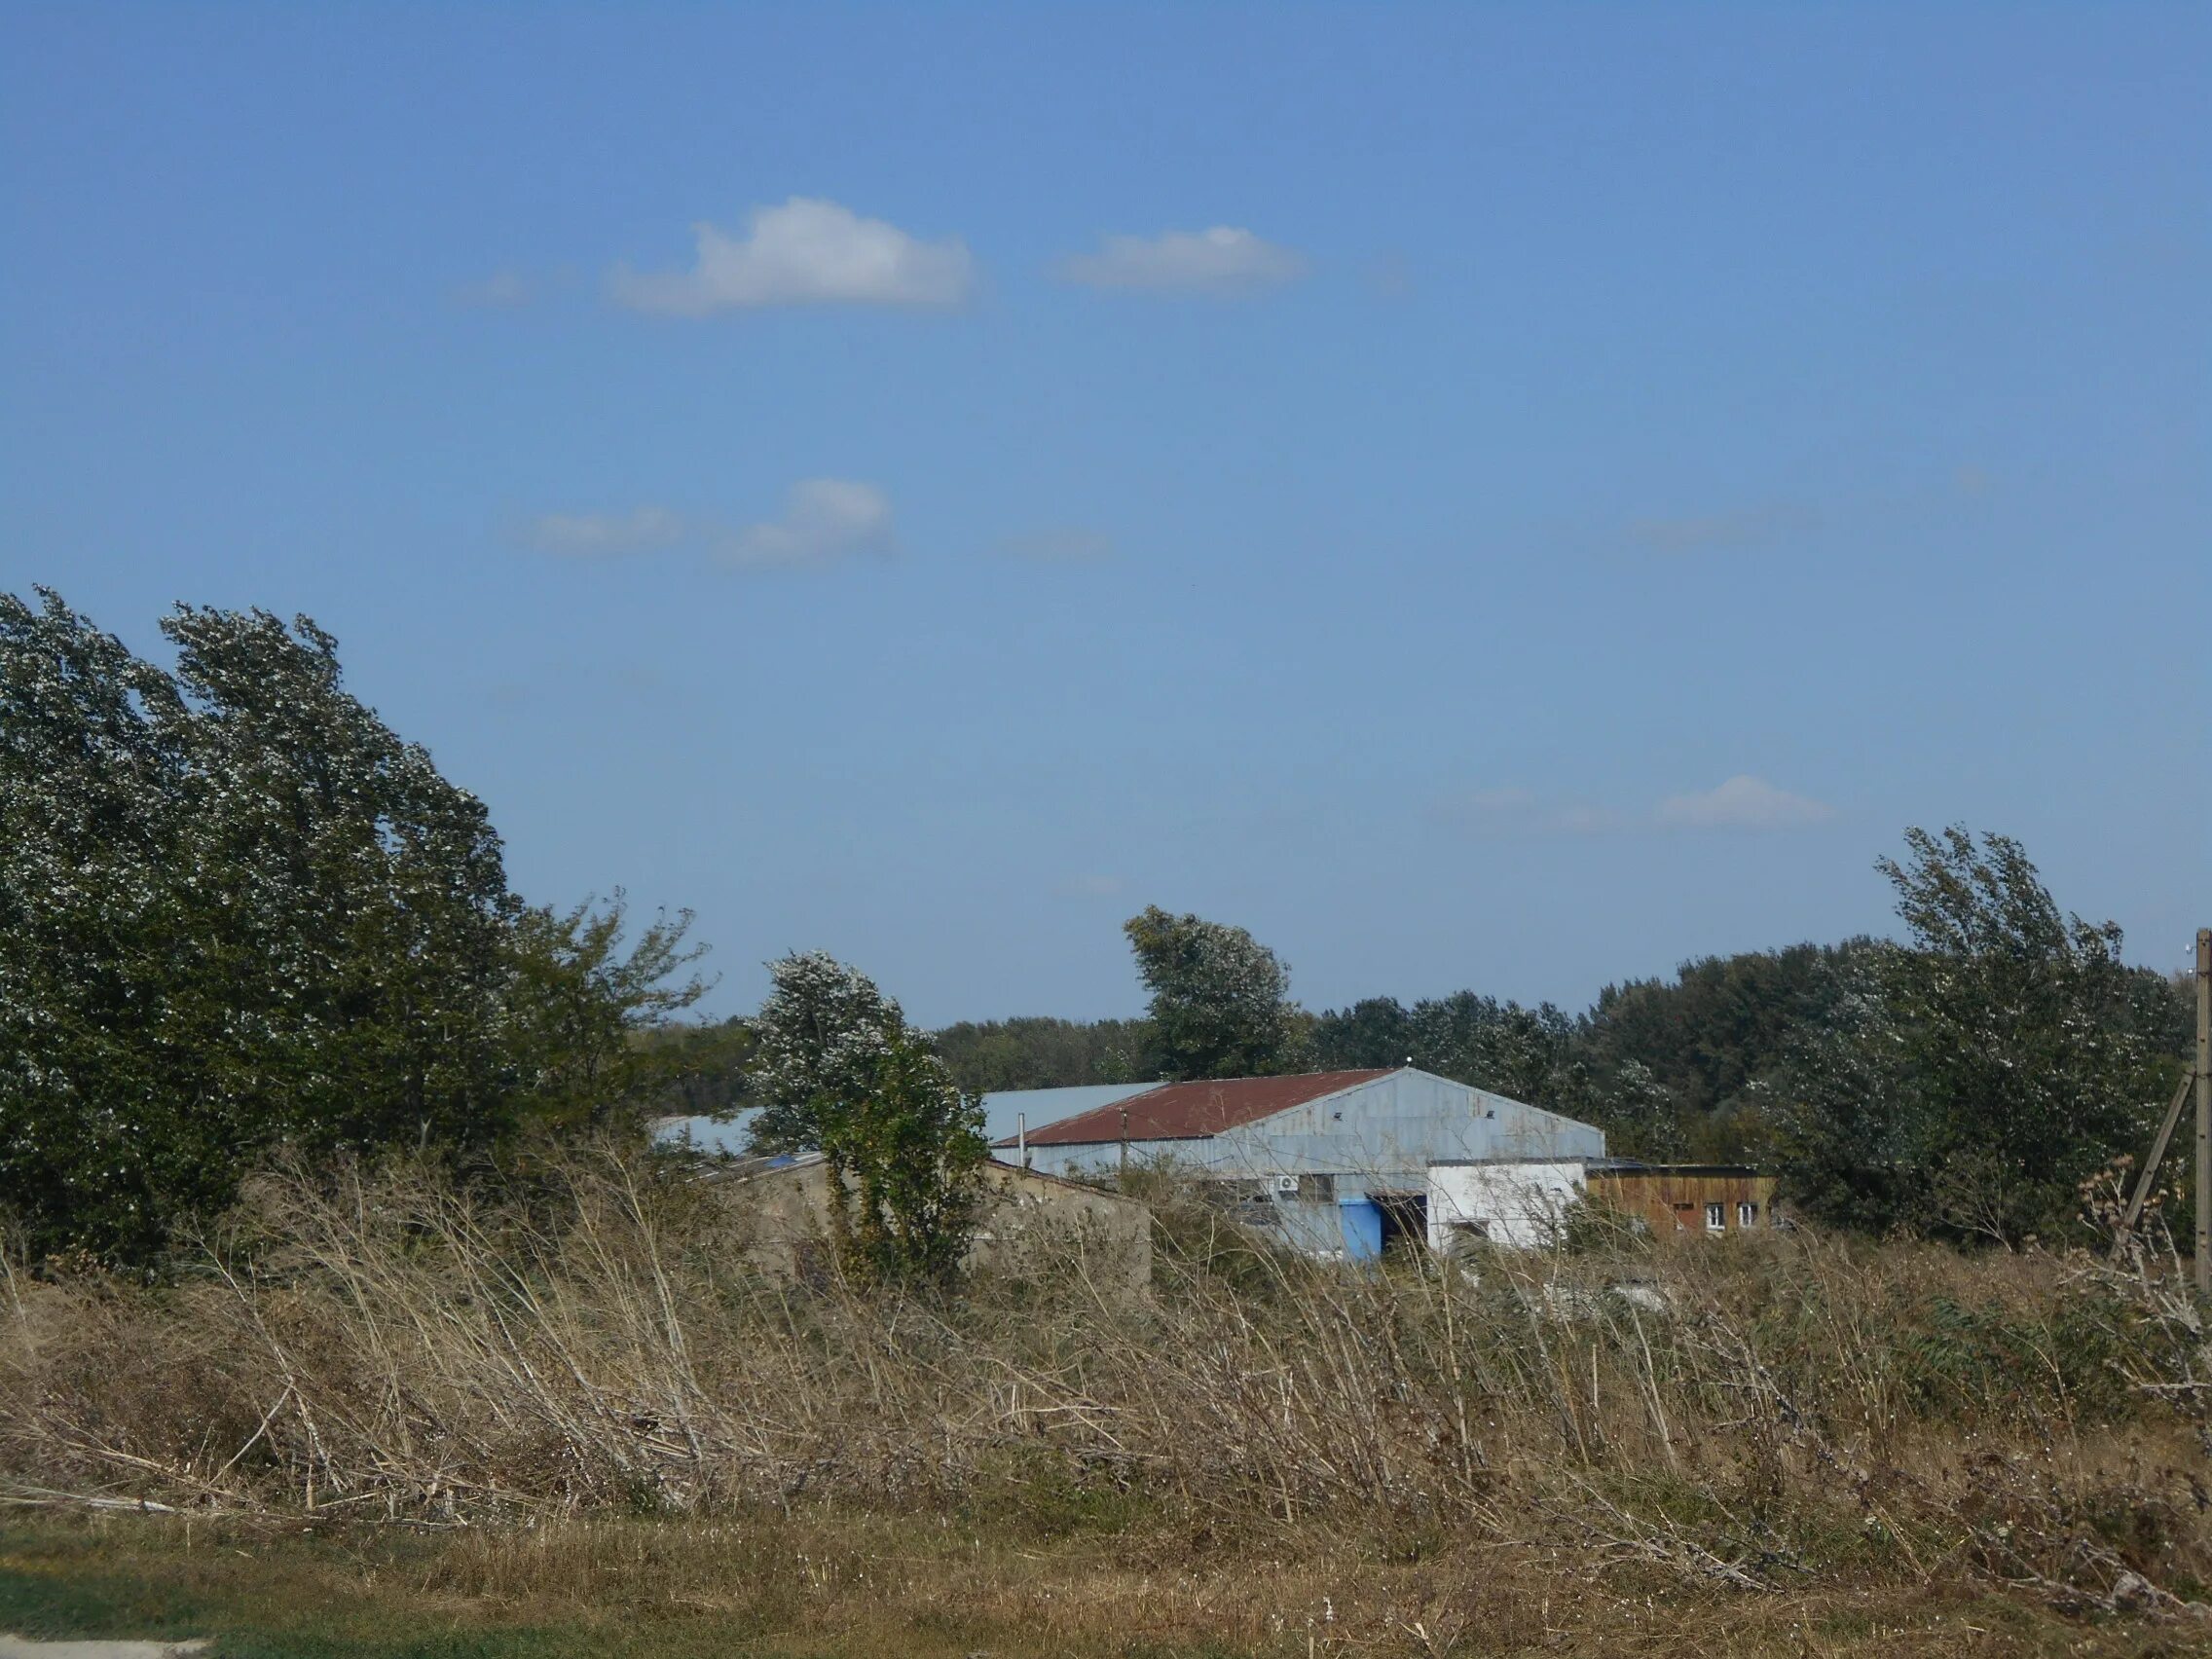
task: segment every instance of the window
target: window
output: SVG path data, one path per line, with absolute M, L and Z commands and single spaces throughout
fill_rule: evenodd
M 1739 1228 L 1751 1228 L 1756 1226 L 1758 1207 L 1753 1201 L 1740 1201 L 1737 1206 L 1737 1219 Z
M 1708 1202 L 1705 1207 L 1705 1223 L 1708 1231 L 1719 1231 L 1725 1228 L 1725 1205 L 1719 1202 Z
M 1336 1197 L 1334 1174 L 1302 1174 L 1297 1177 L 1296 1197 L 1303 1201 L 1317 1202 L 1332 1202 Z

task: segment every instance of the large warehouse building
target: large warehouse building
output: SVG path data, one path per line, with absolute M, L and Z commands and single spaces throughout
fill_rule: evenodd
M 1208 1185 L 1245 1222 L 1276 1232 L 1291 1246 L 1317 1254 L 1369 1258 L 1397 1236 L 1426 1237 L 1430 1167 L 1440 1164 L 1603 1160 L 1605 1137 L 1596 1127 L 1498 1094 L 1409 1068 L 1180 1083 L 1101 1090 L 1033 1090 L 1019 1095 L 1020 1124 L 1007 1132 L 1014 1096 L 986 1097 L 999 1156 L 1053 1175 L 1110 1174 L 1132 1163 L 1170 1165 Z

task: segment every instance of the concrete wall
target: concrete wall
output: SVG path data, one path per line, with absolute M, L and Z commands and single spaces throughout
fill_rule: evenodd
M 1098 1286 L 1129 1295 L 1147 1294 L 1152 1279 L 1151 1211 L 1136 1200 L 994 1161 L 985 1166 L 986 1200 L 965 1265 L 968 1272 L 1034 1274 L 1055 1265 L 1077 1262 Z M 785 1167 L 730 1177 L 719 1183 L 733 1203 L 744 1206 L 754 1227 L 747 1255 L 765 1272 L 810 1276 L 830 1267 L 827 1165 L 820 1158 L 809 1156 Z
M 1567 1209 L 1585 1193 L 1585 1164 L 1577 1161 L 1494 1163 L 1443 1163 L 1428 1170 L 1426 1220 L 1429 1245 L 1440 1252 L 1456 1248 L 1463 1239 L 1482 1239 L 1510 1248 L 1545 1248 L 1558 1243 Z

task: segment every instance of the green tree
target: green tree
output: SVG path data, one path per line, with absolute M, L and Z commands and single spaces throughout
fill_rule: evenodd
M 0 607 L 0 909 L 8 918 L 0 1055 L 0 1185 L 42 1249 L 83 1248 L 116 1260 L 145 1260 L 180 1214 L 226 1200 L 242 1160 L 281 1139 L 314 1152 L 409 1142 L 484 1143 L 506 1124 L 498 1040 L 510 904 L 498 843 L 482 807 L 342 687 L 334 642 L 308 620 L 181 607 L 162 624 L 178 659 L 165 676 L 44 592 L 37 611 L 11 596 Z
M 1259 1075 L 1286 1070 L 1297 1058 L 1303 1016 L 1288 998 L 1288 972 L 1272 951 L 1258 943 L 1246 930 L 1151 906 L 1124 925 L 1150 998 L 1149 1019 L 1163 1076 L 1174 1080 Z
M 649 1106 L 654 1113 L 691 1117 L 730 1118 L 749 1104 L 748 1076 L 755 1040 L 751 1022 L 740 1015 L 717 1021 L 673 1021 L 652 1025 L 634 1034 L 633 1041 L 652 1056 L 656 1089 Z
M 625 962 L 601 956 L 603 921 L 528 912 L 505 886 L 501 844 L 480 800 L 442 777 L 424 749 L 401 739 L 343 685 L 335 641 L 307 618 L 180 607 L 161 626 L 176 654 L 173 671 L 152 665 L 42 589 L 36 606 L 0 594 L 0 1194 L 40 1254 L 84 1250 L 115 1263 L 151 1264 L 184 1218 L 223 1206 L 251 1162 L 282 1143 L 313 1157 L 402 1145 L 469 1154 L 503 1137 L 548 1079 L 571 1107 L 608 1071 L 608 1034 L 669 1006 L 649 972 L 682 956 L 664 930 Z
M 1436 1072 L 1439 1068 L 1418 1051 L 1416 1035 L 1407 1010 L 1395 997 L 1373 997 L 1358 1001 L 1346 1009 L 1326 1011 L 1315 1017 L 1310 1047 L 1314 1066 L 1326 1070 L 1382 1069 L 1411 1063 Z
M 795 952 L 770 965 L 771 991 L 752 1024 L 756 1057 L 751 1082 L 760 1106 L 751 1142 L 759 1151 L 821 1150 L 829 1165 L 831 1227 L 849 1270 L 869 1282 L 941 1282 L 951 1275 L 967 1246 L 980 1196 L 979 1172 L 988 1156 L 979 1098 L 964 1093 L 927 1037 L 906 1024 L 899 1005 L 863 973 L 823 952 Z
M 820 1143 L 830 1172 L 832 1231 L 849 1271 L 867 1283 L 941 1284 L 953 1277 L 973 1234 L 981 1197 L 980 1171 L 988 1156 L 979 1099 L 963 1093 L 924 1035 L 903 1026 L 871 1052 L 866 1084 L 820 1117 Z
M 1109 1019 L 1091 1022 L 1031 1016 L 980 1022 L 961 1021 L 933 1033 L 934 1044 L 963 1088 L 975 1091 L 1053 1088 L 1131 1081 L 1154 1074 L 1150 1029 L 1143 1020 Z
M 1906 860 L 1878 863 L 1894 888 L 1908 940 L 1873 948 L 1830 1036 L 1812 1040 L 1792 1078 L 1784 1130 L 1788 1174 L 1800 1201 L 1817 1213 L 1864 1227 L 1898 1225 L 2009 1243 L 2065 1229 L 2078 1214 L 2080 1185 L 2117 1154 L 2137 1149 L 2174 1066 L 2159 1051 L 2171 1014 L 2157 978 L 2124 967 L 2120 928 L 2062 914 L 2017 841 L 1952 828 L 1940 837 L 1908 830 Z
M 1653 978 L 1606 985 L 1584 1021 L 1578 1047 L 1594 1075 L 1607 1076 L 1634 1062 L 1675 1101 L 1677 1142 L 1710 1161 L 1736 1160 L 1766 1146 L 1764 1112 L 1769 1084 L 1808 1033 L 1829 1026 L 1856 959 L 1872 946 L 1862 939 L 1829 946 L 1808 944 L 1685 962 L 1671 979 Z
M 753 1022 L 754 1055 L 750 1086 L 759 1109 L 751 1128 L 751 1144 L 760 1152 L 787 1152 L 821 1148 L 825 1124 L 874 1088 L 878 1058 L 906 1028 L 902 1009 L 865 975 L 821 951 L 793 952 L 769 965 L 772 989 Z
M 543 1125 L 605 1127 L 679 1085 L 684 1052 L 671 1042 L 650 1040 L 652 1034 L 698 1001 L 711 986 L 696 975 L 678 981 L 676 977 L 705 955 L 705 946 L 684 944 L 693 917 L 689 910 L 655 918 L 625 953 L 627 905 L 619 888 L 603 909 L 588 900 L 565 911 L 542 905 L 522 908 L 512 924 L 509 945 L 513 969 L 507 1019 L 511 1062 L 529 1115 Z

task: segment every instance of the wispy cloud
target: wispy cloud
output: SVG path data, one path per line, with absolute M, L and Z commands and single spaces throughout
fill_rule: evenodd
M 1735 775 L 1710 791 L 1681 793 L 1669 796 L 1647 811 L 1622 810 L 1580 799 L 1547 796 L 1518 786 L 1467 790 L 1442 797 L 1436 804 L 1437 815 L 1447 823 L 1484 836 L 1542 838 L 1667 830 L 1778 830 L 1808 827 L 1835 817 L 1834 808 L 1814 798 L 1790 793 L 1750 775 Z
M 1100 562 L 1112 558 L 1114 551 L 1113 541 L 1103 534 L 1074 527 L 1048 528 L 1009 537 L 998 545 L 1001 556 L 1040 564 L 1076 564 Z
M 533 519 L 524 529 L 524 540 L 539 551 L 573 558 L 601 558 L 625 556 L 671 547 L 684 538 L 688 528 L 682 516 L 659 506 L 640 506 L 626 513 L 548 513 Z
M 1736 829 L 1768 830 L 1807 827 L 1835 817 L 1835 809 L 1825 802 L 1786 791 L 1753 776 L 1736 775 L 1708 791 L 1676 794 L 1659 803 L 1655 820 L 1663 826 L 1691 829 Z
M 498 271 L 484 278 L 457 286 L 450 295 L 456 305 L 468 309 L 516 309 L 529 304 L 535 296 L 533 284 L 520 272 L 510 268 Z
M 1246 229 L 1219 226 L 1198 232 L 1168 232 L 1154 236 L 1108 235 L 1096 252 L 1066 257 L 1054 269 L 1062 280 L 1097 288 L 1170 293 L 1198 293 L 1224 296 L 1246 294 L 1289 282 L 1305 273 L 1306 259 L 1295 250 L 1268 241 Z
M 855 480 L 819 478 L 797 481 L 788 491 L 781 515 L 737 529 L 710 517 L 686 517 L 664 507 L 647 505 L 617 513 L 547 513 L 531 520 L 522 528 L 521 540 L 541 553 L 576 559 L 607 559 L 681 548 L 711 553 L 723 564 L 740 567 L 792 567 L 826 563 L 850 554 L 891 551 L 896 543 L 890 498 L 878 486 Z
M 609 281 L 615 303 L 655 314 L 695 317 L 730 310 L 830 304 L 923 308 L 954 307 L 970 296 L 976 266 L 965 244 L 957 237 L 927 242 L 881 219 L 864 217 L 833 202 L 794 197 L 783 204 L 755 209 L 743 234 L 731 235 L 705 221 L 695 225 L 696 262 L 688 271 L 643 274 L 619 267 Z
M 719 553 L 725 563 L 750 566 L 795 566 L 824 563 L 857 553 L 890 551 L 894 543 L 893 514 L 888 497 L 875 485 L 850 480 L 820 478 L 801 481 L 791 488 L 781 517 L 754 524 L 719 538 Z

